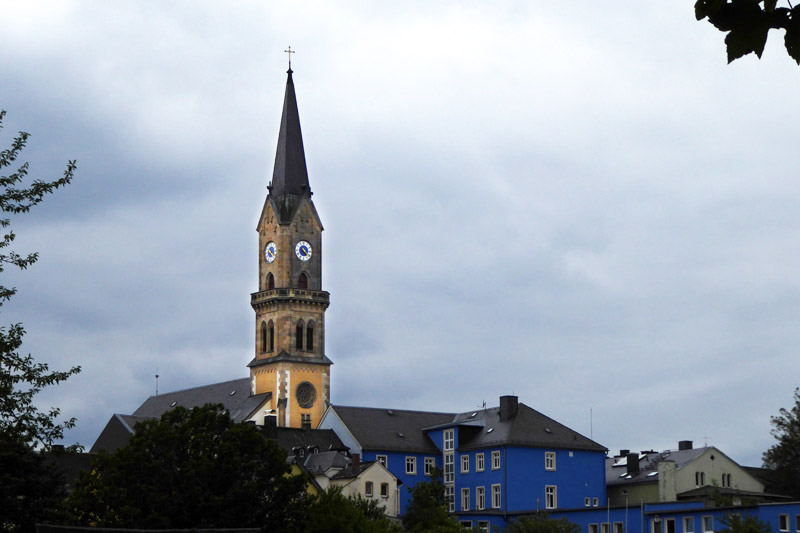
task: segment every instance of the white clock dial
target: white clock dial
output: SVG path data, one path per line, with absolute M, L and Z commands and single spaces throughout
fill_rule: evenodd
M 264 256 L 265 254 L 265 259 L 267 263 L 271 263 L 275 260 L 277 252 L 277 247 L 274 242 L 270 241 L 265 247 Z
M 311 258 L 312 254 L 312 248 L 310 244 L 306 241 L 299 241 L 295 248 L 295 252 L 298 258 L 303 261 L 307 261 Z

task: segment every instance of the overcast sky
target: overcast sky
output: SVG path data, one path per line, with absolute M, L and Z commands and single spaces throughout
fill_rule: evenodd
M 0 108 L 8 110 L 0 143 L 5 148 L 19 129 L 33 134 L 25 155 L 37 177 L 60 176 L 68 159 L 78 159 L 77 178 L 14 226 L 17 252 L 40 251 L 40 262 L 24 273 L 6 271 L 3 282 L 21 291 L 0 313 L 2 323 L 23 322 L 28 330 L 24 350 L 57 369 L 81 364 L 81 374 L 39 396 L 42 407 L 56 405 L 79 422 L 66 440 L 91 446 L 112 413 L 131 413 L 154 391 L 157 368 L 162 392 L 248 376 L 246 364 L 254 355 L 254 316 L 248 296 L 257 289 L 257 222 L 273 166 L 287 67 L 287 45 L 296 50 L 292 63 L 313 198 L 325 226 L 323 288 L 331 293 L 325 346 L 332 361 L 332 401 L 344 405 L 465 411 L 508 394 L 614 450 L 675 448 L 679 439 L 714 445 L 744 464 L 757 465 L 771 442 L 769 417 L 790 404 L 800 376 L 800 187 L 798 139 L 800 69 L 785 55 L 781 34 L 771 34 L 762 61 L 750 56 L 727 66 L 722 33 L 695 20 L 691 1 L 519 2 L 108 2 L 100 1 L 4 2 L 0 49 Z

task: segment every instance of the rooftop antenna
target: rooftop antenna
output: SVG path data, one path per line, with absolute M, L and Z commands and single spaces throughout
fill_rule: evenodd
M 290 45 L 287 50 L 283 51 L 288 54 L 289 58 L 289 71 L 291 71 L 291 54 L 296 53 L 296 51 L 294 51 L 290 48 L 292 47 Z
M 590 439 L 593 440 L 593 411 L 591 407 L 590 410 Z
M 155 391 L 155 395 L 158 396 L 158 382 L 159 376 L 160 378 L 158 371 L 159 373 L 159 371 L 157 366 L 155 377 L 155 382 L 156 386 Z

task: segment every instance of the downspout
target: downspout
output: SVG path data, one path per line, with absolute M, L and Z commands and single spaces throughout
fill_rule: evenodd
M 503 501 L 504 499 L 503 512 L 504 521 L 507 525 L 508 508 L 507 501 L 508 490 L 507 481 L 507 474 L 508 470 L 507 465 L 507 446 L 504 444 L 502 448 L 503 452 Z

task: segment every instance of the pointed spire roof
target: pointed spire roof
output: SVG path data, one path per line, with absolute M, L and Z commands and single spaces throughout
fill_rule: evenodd
M 277 203 L 284 203 L 286 199 L 293 203 L 297 198 L 281 198 L 287 196 L 302 197 L 311 195 L 308 177 L 296 98 L 291 68 L 286 72 L 288 74 L 273 175 L 270 190 L 270 194 Z

